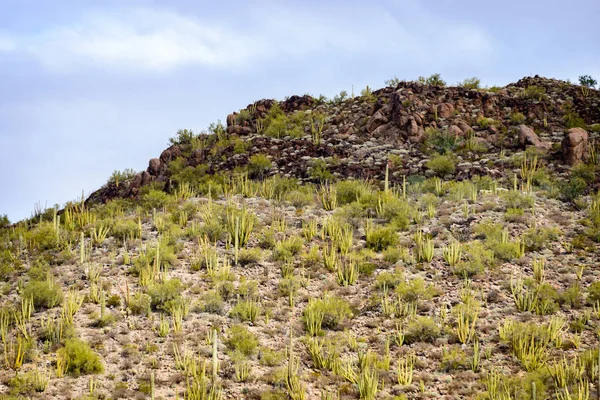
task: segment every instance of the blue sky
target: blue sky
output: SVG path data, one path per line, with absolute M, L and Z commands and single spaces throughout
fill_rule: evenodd
M 599 28 L 600 3 L 596 0 L 483 2 L 454 0 L 360 1 L 343 0 L 269 1 L 143 1 L 139 0 L 65 1 L 1 0 L 0 13 L 0 214 L 7 213 L 12 222 L 29 216 L 36 202 L 50 206 L 72 200 L 101 186 L 115 169 L 145 169 L 150 158 L 158 156 L 179 128 L 199 130 L 260 98 L 283 98 L 288 95 L 309 93 L 331 97 L 342 90 L 358 92 L 367 85 L 377 89 L 393 75 L 405 80 L 438 72 L 450 84 L 475 75 L 486 85 L 503 85 L 534 74 L 576 81 L 579 75 L 588 74 L 600 79 Z

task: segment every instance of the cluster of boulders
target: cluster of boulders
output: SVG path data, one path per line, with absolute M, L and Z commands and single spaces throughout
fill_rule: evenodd
M 296 112 L 318 113 L 326 117 L 320 144 L 312 143 L 310 123 L 304 126 L 305 136 L 301 138 L 272 138 L 259 134 L 258 126 L 275 104 L 274 100 L 260 100 L 240 111 L 226 116 L 226 133 L 252 143 L 247 153 L 235 154 L 232 147 L 223 149 L 217 154 L 210 148 L 195 150 L 185 162 L 192 167 L 205 162 L 210 172 L 229 170 L 246 165 L 251 155 L 264 152 L 274 162 L 270 173 L 310 180 L 309 171 L 316 158 L 325 160 L 334 174 L 340 177 L 371 178 L 382 178 L 391 153 L 402 158 L 403 162 L 392 174 L 392 178 L 410 174 L 427 174 L 426 162 L 429 156 L 422 152 L 422 147 L 431 131 L 445 131 L 459 141 L 467 138 L 477 144 L 480 151 L 457 155 L 456 178 L 461 179 L 477 174 L 502 175 L 503 167 L 494 156 L 502 149 L 517 150 L 533 146 L 539 151 L 557 159 L 566 167 L 584 161 L 587 156 L 590 139 L 587 131 L 581 128 L 566 129 L 563 122 L 564 104 L 569 103 L 573 111 L 590 124 L 600 122 L 600 111 L 594 111 L 594 104 L 600 104 L 600 93 L 591 89 L 584 99 L 579 87 L 555 80 L 535 77 L 523 79 L 496 91 L 424 85 L 414 82 L 402 82 L 395 87 L 388 87 L 375 91 L 368 98 L 357 97 L 337 102 L 324 102 L 308 95 L 291 97 L 277 104 L 286 115 Z M 109 198 L 135 196 L 141 187 L 153 181 L 169 182 L 168 163 L 183 155 L 181 145 L 173 145 L 151 160 L 147 169 L 119 188 L 107 186 L 92 195 L 90 201 L 103 201 Z

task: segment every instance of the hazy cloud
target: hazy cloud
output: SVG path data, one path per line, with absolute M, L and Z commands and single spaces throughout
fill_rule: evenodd
M 235 21 L 206 22 L 199 18 L 183 16 L 174 12 L 149 9 L 134 9 L 124 12 L 90 12 L 72 25 L 64 25 L 45 28 L 34 34 L 0 38 L 0 49 L 21 51 L 37 59 L 45 66 L 54 70 L 68 70 L 98 66 L 128 70 L 166 71 L 179 66 L 194 65 L 234 69 L 247 67 L 261 60 L 284 56 L 301 57 L 326 49 L 352 54 L 370 53 L 383 54 L 407 53 L 413 63 L 427 63 L 435 56 L 431 49 L 432 42 L 436 41 L 435 47 L 444 50 L 446 41 L 461 53 L 460 58 L 479 57 L 490 49 L 490 43 L 484 32 L 476 28 L 449 23 L 428 25 L 415 30 L 408 21 L 404 23 L 393 18 L 384 7 L 356 7 L 343 13 L 339 9 L 323 8 L 317 11 L 291 8 L 273 7 L 268 14 L 249 10 L 246 23 Z

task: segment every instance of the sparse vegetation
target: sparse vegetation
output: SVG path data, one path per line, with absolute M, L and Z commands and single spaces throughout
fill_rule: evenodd
M 2 379 L 0 393 L 7 398 L 160 398 L 215 399 L 221 398 L 296 399 L 383 398 L 584 399 L 597 397 L 600 290 L 596 268 L 600 238 L 600 194 L 596 193 L 598 177 L 597 112 L 591 108 L 599 99 L 592 80 L 576 85 L 534 77 L 503 88 L 481 88 L 477 77 L 459 83 L 466 89 L 448 88 L 437 73 L 418 82 L 388 81 L 392 89 L 374 90 L 367 87 L 357 96 L 342 92 L 331 101 L 306 96 L 256 102 L 199 135 L 189 130 L 179 130 L 169 150 L 144 173 L 120 172 L 90 198 L 47 209 L 38 206 L 30 219 L 11 224 L 6 216 L 0 216 L 0 327 Z M 558 136 L 571 127 L 584 127 L 589 134 L 588 146 L 571 150 L 578 158 L 567 168 Z M 523 147 L 515 135 L 521 123 L 530 126 L 545 145 Z

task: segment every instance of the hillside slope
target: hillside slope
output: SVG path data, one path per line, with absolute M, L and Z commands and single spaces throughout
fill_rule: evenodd
M 226 118 L 226 126 L 214 124 L 207 135 L 180 131 L 170 146 L 140 174 L 118 174 L 88 198 L 67 204 L 63 210 L 42 210 L 31 219 L 0 229 L 0 334 L 4 356 L 0 358 L 0 398 L 107 399 L 129 398 L 244 399 L 583 399 L 599 395 L 600 269 L 600 197 L 597 193 L 599 162 L 595 140 L 600 126 L 600 92 L 535 76 L 496 90 L 453 88 L 406 82 L 349 99 L 328 100 L 296 95 L 284 101 L 261 100 Z

